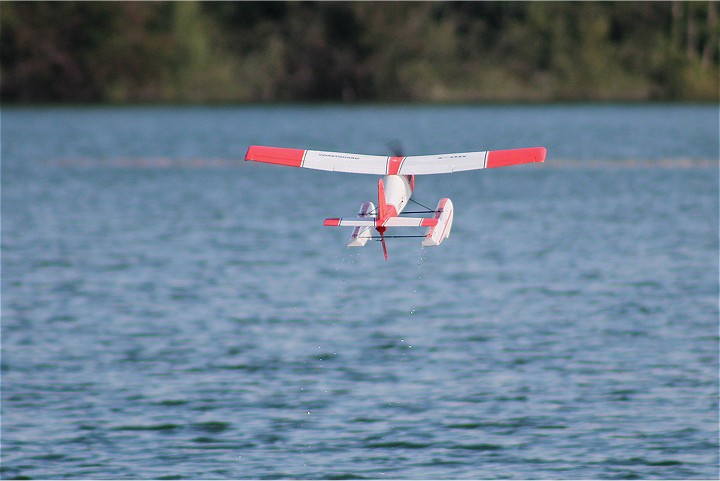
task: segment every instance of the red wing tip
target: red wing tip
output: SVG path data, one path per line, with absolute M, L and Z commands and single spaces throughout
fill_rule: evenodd
M 526 157 L 528 160 L 528 162 L 544 162 L 546 156 L 547 148 L 539 146 L 541 147 L 522 148 L 520 149 L 513 149 L 505 151 L 507 154 L 514 155 L 516 154 L 520 157 Z
M 421 222 L 421 227 L 429 227 L 438 225 L 438 218 L 424 218 Z
M 252 160 L 252 153 L 254 149 L 255 146 L 249 146 L 247 150 L 244 159 L 245 161 L 249 161 Z
M 304 156 L 306 151 L 301 149 L 284 148 L 276 147 L 270 147 L 253 145 L 248 148 L 245 157 L 245 161 L 255 161 L 295 167 L 301 167 Z
M 339 226 L 340 224 L 341 219 L 339 218 L 328 218 L 324 220 L 324 226 Z
M 258 159 L 267 147 L 260 146 L 256 145 L 252 145 L 248 147 L 245 156 L 245 161 L 254 161 Z
M 537 147 L 536 149 L 538 153 L 538 162 L 544 162 L 546 157 L 547 149 L 544 147 Z
M 503 150 L 489 151 L 486 162 L 486 167 L 490 168 L 536 162 L 544 162 L 546 154 L 546 147 L 533 147 L 526 148 Z

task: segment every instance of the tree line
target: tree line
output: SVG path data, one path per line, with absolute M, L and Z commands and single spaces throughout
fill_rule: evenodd
M 716 2 L 194 2 L 4 2 L 0 2 L 0 100 L 15 103 L 96 102 L 286 102 L 299 101 L 466 102 L 489 101 L 718 101 L 718 6 Z

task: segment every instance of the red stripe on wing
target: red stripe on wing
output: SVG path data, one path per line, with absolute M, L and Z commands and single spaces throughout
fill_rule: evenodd
M 405 157 L 388 157 L 387 175 L 398 175 L 400 168 Z
M 546 150 L 544 147 L 537 147 L 533 148 L 528 148 L 505 150 L 497 150 L 488 152 L 486 168 L 502 167 L 511 165 L 535 162 L 542 162 L 545 160 Z
M 304 156 L 306 151 L 301 149 L 297 149 L 257 146 L 250 146 L 245 157 L 245 161 L 255 161 L 297 167 L 301 167 Z

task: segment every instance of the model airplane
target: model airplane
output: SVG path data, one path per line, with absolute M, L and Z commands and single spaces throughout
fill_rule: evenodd
M 453 205 L 450 199 L 442 197 L 433 211 L 411 199 L 415 184 L 415 175 L 450 173 L 469 170 L 500 167 L 518 164 L 544 161 L 546 153 L 545 147 L 418 156 L 383 156 L 258 146 L 250 146 L 245 157 L 245 161 L 256 161 L 289 166 L 341 172 L 384 175 L 378 182 L 378 206 L 367 200 L 362 204 L 356 218 L 329 218 L 324 220 L 324 226 L 346 226 L 354 228 L 347 247 L 362 247 L 371 239 L 381 240 L 386 261 L 388 256 L 385 238 L 422 237 L 422 246 L 437 246 L 449 236 L 453 220 Z M 388 227 L 427 227 L 424 235 L 385 235 Z M 419 211 L 405 212 L 405 214 L 431 214 L 431 217 L 400 217 L 409 201 L 425 208 Z

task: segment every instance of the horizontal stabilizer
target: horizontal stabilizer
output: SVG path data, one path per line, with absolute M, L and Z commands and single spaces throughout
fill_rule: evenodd
M 407 217 L 389 217 L 383 224 L 384 227 L 428 227 L 433 226 L 437 224 L 437 219 L 431 218 Z
M 376 219 L 358 219 L 336 218 L 327 218 L 324 222 L 323 226 L 362 227 L 431 227 L 438 224 L 438 218 L 402 217 L 389 217 L 383 222 L 378 224 Z
M 357 219 L 335 218 L 326 218 L 323 225 L 326 226 L 337 226 L 360 227 L 375 227 L 375 219 L 364 220 L 366 219 Z

